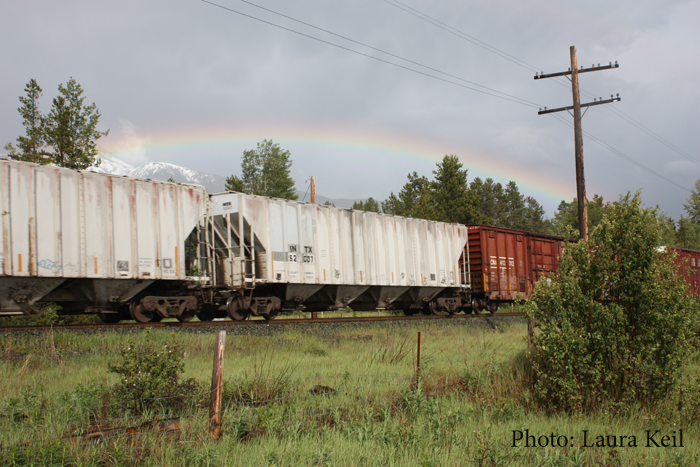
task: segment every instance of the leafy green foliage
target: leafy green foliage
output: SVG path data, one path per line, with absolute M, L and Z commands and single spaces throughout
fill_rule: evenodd
M 678 276 L 671 256 L 656 250 L 661 236 L 655 210 L 643 208 L 638 195 L 631 198 L 629 194 L 608 207 L 608 213 L 591 232 L 590 241 L 567 245 L 557 274 L 539 282 L 525 309 L 528 315 L 536 320 L 536 328 L 540 331 L 533 336 L 531 350 L 534 394 L 541 405 L 553 411 L 592 412 L 602 407 L 616 408 L 635 402 L 648 406 L 664 398 L 677 384 L 684 359 L 697 332 L 692 325 L 697 307 L 696 299 L 689 294 L 684 279 Z
M 241 180 L 245 193 L 288 199 L 298 199 L 290 171 L 292 163 L 289 150 L 281 150 L 280 145 L 266 139 L 257 144 L 257 149 L 244 151 L 242 161 L 242 175 Z M 233 187 L 239 187 L 235 178 L 229 177 Z
M 184 361 L 185 353 L 181 352 L 177 345 L 164 344 L 160 347 L 145 345 L 139 349 L 133 342 L 121 351 L 121 364 L 108 364 L 108 371 L 120 375 L 120 381 L 116 385 L 113 392 L 113 396 L 116 400 L 125 401 L 128 409 L 135 413 L 142 413 L 147 410 L 170 409 L 179 409 L 186 403 L 186 395 L 190 396 L 195 393 L 198 386 L 195 380 L 191 379 L 180 383 L 179 379 L 184 370 Z
M 102 324 L 97 314 L 64 315 L 60 314 L 61 307 L 53 303 L 46 303 L 37 309 L 39 313 L 14 316 L 9 316 L 0 318 L 0 325 L 7 326 L 30 326 L 53 325 Z

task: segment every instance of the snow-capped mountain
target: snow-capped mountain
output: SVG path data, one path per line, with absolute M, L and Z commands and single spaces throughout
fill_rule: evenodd
M 205 173 L 172 164 L 160 162 L 152 162 L 139 167 L 135 167 L 120 160 L 115 158 L 103 158 L 101 164 L 97 167 L 91 167 L 87 170 L 102 173 L 125 176 L 136 178 L 166 181 L 171 178 L 179 183 L 190 183 L 204 186 L 211 193 L 216 193 L 224 191 L 225 181 L 225 177 Z
M 136 178 L 166 181 L 171 178 L 179 183 L 191 183 L 203 186 L 211 193 L 223 192 L 225 185 L 225 177 L 205 173 L 168 163 L 160 162 L 151 162 L 139 167 L 135 167 L 114 157 L 102 157 L 99 167 L 90 167 L 86 170 L 95 172 Z M 355 200 L 349 199 L 332 199 L 316 194 L 316 203 L 322 204 L 329 200 L 338 208 L 351 208 Z M 297 190 L 298 198 L 301 201 L 309 202 L 310 198 L 308 191 Z M 363 198 L 358 201 L 367 201 Z

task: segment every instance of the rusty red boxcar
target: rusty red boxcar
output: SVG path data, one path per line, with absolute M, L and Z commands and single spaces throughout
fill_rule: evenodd
M 700 294 L 700 252 L 698 251 L 673 247 L 666 247 L 666 250 L 671 252 L 675 251 L 677 254 L 674 263 L 680 266 L 679 272 L 685 279 L 689 286 L 691 292 L 695 294 Z
M 556 270 L 566 239 L 562 237 L 531 232 L 526 232 L 484 225 L 467 225 L 468 233 L 469 262 L 467 269 L 471 279 L 472 293 L 472 309 L 478 312 L 484 309 L 494 312 L 501 304 L 512 303 L 517 299 L 527 299 L 531 293 L 534 285 L 542 275 Z

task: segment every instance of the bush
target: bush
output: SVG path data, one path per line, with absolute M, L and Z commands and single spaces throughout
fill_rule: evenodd
M 120 375 L 120 382 L 116 384 L 113 393 L 114 400 L 125 403 L 127 409 L 134 413 L 142 413 L 148 410 L 168 409 L 175 410 L 184 408 L 188 401 L 192 402 L 200 396 L 196 394 L 199 387 L 198 383 L 193 378 L 180 383 L 179 378 L 184 370 L 184 353 L 175 345 L 164 344 L 159 349 L 149 344 L 139 349 L 131 342 L 126 348 L 121 350 L 122 363 L 118 365 L 109 364 L 108 368 L 110 372 Z
M 610 213 L 591 233 L 589 241 L 567 245 L 556 274 L 539 282 L 526 308 L 528 316 L 534 318 L 539 332 L 533 336 L 531 349 L 532 381 L 535 396 L 541 405 L 553 411 L 592 412 L 604 406 L 611 409 L 635 402 L 648 406 L 663 397 L 677 386 L 683 361 L 695 336 L 691 323 L 695 322 L 695 301 L 682 277 L 678 276 L 670 255 L 658 252 L 659 231 L 654 210 L 642 208 L 639 195 L 632 197 L 628 194 L 612 206 Z
M 59 314 L 62 308 L 54 303 L 39 304 L 38 313 L 34 314 L 21 315 L 2 317 L 0 320 L 0 325 L 7 326 L 26 326 L 59 325 L 96 324 L 101 324 L 102 322 L 96 314 L 64 315 Z

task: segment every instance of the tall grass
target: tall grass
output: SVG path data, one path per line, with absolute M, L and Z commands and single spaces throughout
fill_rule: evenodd
M 136 417 L 126 413 L 112 395 L 118 377 L 106 371 L 108 363 L 117 363 L 119 350 L 129 341 L 139 344 L 175 343 L 186 353 L 184 378 L 196 378 L 206 387 L 211 377 L 214 335 L 154 331 L 129 334 L 80 335 L 60 332 L 49 335 L 0 338 L 2 379 L 0 385 L 0 462 L 9 465 L 274 465 L 392 466 L 557 465 L 700 465 L 697 419 L 698 400 L 690 379 L 679 407 L 679 393 L 652 411 L 631 409 L 624 415 L 548 416 L 537 408 L 527 388 L 525 327 L 518 325 L 496 331 L 428 326 L 387 330 L 371 328 L 313 336 L 292 332 L 269 337 L 228 337 L 226 350 L 222 438 L 215 442 L 208 435 L 208 393 L 190 394 L 188 403 L 176 413 L 157 410 Z M 157 429 L 114 432 L 93 444 L 83 439 L 98 422 L 109 428 L 144 427 L 144 421 L 180 416 L 181 428 L 176 439 Z M 564 447 L 513 447 L 513 432 L 526 431 L 537 436 L 554 434 L 575 438 Z M 582 447 L 584 429 L 590 435 L 637 435 L 639 447 Z M 665 435 L 683 428 L 684 448 L 646 448 L 644 441 L 645 430 L 661 430 Z M 421 378 L 415 376 L 416 330 L 422 331 Z M 697 357 L 687 375 L 693 376 L 698 368 Z

